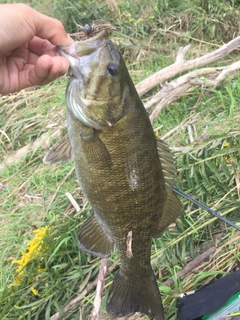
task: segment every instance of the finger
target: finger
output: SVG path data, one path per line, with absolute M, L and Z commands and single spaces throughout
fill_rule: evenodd
M 35 35 L 43 39 L 45 39 L 49 40 L 52 44 L 56 46 L 65 45 L 71 45 L 74 41 L 67 34 L 62 23 L 59 20 L 51 18 L 38 12 L 34 10 L 35 11 L 35 15 L 33 22 L 35 26 Z
M 29 48 L 28 46 L 29 51 L 39 56 L 46 54 L 52 56 L 54 56 L 59 55 L 56 47 L 47 40 L 43 39 L 40 38 L 35 36 L 29 43 Z
M 47 39 L 54 45 L 69 45 L 73 43 L 73 41 L 67 34 L 61 22 L 57 20 L 44 15 L 40 13 L 28 6 L 24 4 L 16 3 L 18 4 L 2 4 L 1 7 L 0 32 L 0 38 L 2 46 L 0 46 L 0 55 L 6 54 L 7 52 L 15 49 L 30 41 L 36 35 L 43 39 Z
M 39 57 L 39 56 L 44 55 L 54 56 L 59 55 L 56 47 L 49 42 L 48 40 L 44 40 L 40 38 L 36 37 L 35 37 L 27 44 L 23 45 L 12 51 L 9 57 L 13 57 L 17 59 L 18 59 L 19 63 L 22 63 L 23 66 L 18 68 L 21 69 L 19 70 L 23 69 L 24 64 L 26 64 L 35 65 Z
M 58 56 L 50 58 L 52 59 L 50 67 L 48 71 L 48 75 L 46 78 L 42 77 L 43 81 L 39 84 L 43 85 L 48 83 L 52 81 L 66 73 L 69 67 L 69 63 L 67 59 L 66 58 L 62 59 L 64 57 Z M 39 61 L 36 66 L 36 73 L 39 77 L 41 75 L 42 69 L 42 62 L 40 63 Z M 41 57 L 38 59 L 41 60 Z
M 28 77 L 29 85 L 33 86 L 34 85 L 43 85 L 48 83 L 54 80 L 58 77 L 64 74 L 68 69 L 69 65 L 68 61 L 64 58 L 59 56 L 53 57 L 47 56 L 49 55 L 45 55 L 40 57 L 37 61 L 36 66 L 28 70 Z

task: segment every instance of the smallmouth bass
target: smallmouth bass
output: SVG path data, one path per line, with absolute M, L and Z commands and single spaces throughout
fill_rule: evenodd
M 91 39 L 76 42 L 69 47 L 59 47 L 59 53 L 69 59 L 72 75 L 66 90 L 68 136 L 64 138 L 48 152 L 44 159 L 44 163 L 56 163 L 69 158 L 73 158 L 79 183 L 94 212 L 92 216 L 85 222 L 79 232 L 79 246 L 81 250 L 101 258 L 111 256 L 116 247 L 120 255 L 121 266 L 113 281 L 109 294 L 107 304 L 107 311 L 113 318 L 129 315 L 138 311 L 158 320 L 164 320 L 164 314 L 160 294 L 155 276 L 150 263 L 151 254 L 152 238 L 160 236 L 167 226 L 171 223 L 180 215 L 182 207 L 180 202 L 173 193 L 172 188 L 174 183 L 175 169 L 172 154 L 164 142 L 156 139 L 147 113 L 137 93 L 120 53 L 108 38 L 106 31 L 102 31 Z

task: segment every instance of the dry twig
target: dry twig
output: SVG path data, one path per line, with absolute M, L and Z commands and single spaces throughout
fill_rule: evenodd
M 76 212 L 79 212 L 80 210 L 80 208 L 78 204 L 71 194 L 68 192 L 65 193 L 65 194 L 71 203 L 74 208 L 75 208 Z
M 168 80 L 183 72 L 187 71 L 194 68 L 203 66 L 219 59 L 225 56 L 240 46 L 240 37 L 238 37 L 214 51 L 203 56 L 188 61 L 184 59 L 186 53 L 189 49 L 190 45 L 183 48 L 181 47 L 178 52 L 175 63 L 155 73 L 142 81 L 138 84 L 136 86 L 137 91 L 140 96 L 146 93 L 157 85 L 160 84 L 163 88 L 145 104 L 146 109 L 150 108 L 154 106 L 154 110 L 150 116 L 151 123 L 153 123 L 158 114 L 162 109 L 165 106 L 177 100 L 186 93 L 192 92 L 195 86 L 210 87 L 216 88 L 220 83 L 222 81 L 228 77 L 234 77 L 240 68 L 240 62 L 238 61 L 228 66 L 211 68 L 204 68 L 192 71 L 182 76 L 167 83 Z
M 215 253 L 216 249 L 215 247 L 211 247 L 211 248 L 204 252 L 198 256 L 193 260 L 188 263 L 183 269 L 178 272 L 177 271 L 176 277 L 179 278 L 191 272 L 197 267 L 206 259 L 210 257 L 211 255 Z M 174 283 L 174 282 L 173 278 L 171 278 L 169 279 L 163 283 L 164 285 L 169 286 L 173 285 Z
M 240 47 L 240 37 L 238 37 L 225 44 L 216 50 L 201 57 L 194 59 L 188 61 L 184 60 L 184 56 L 189 48 L 189 45 L 183 49 L 184 48 L 180 48 L 179 51 L 178 56 L 175 63 L 155 73 L 142 81 L 138 84 L 136 86 L 139 95 L 141 96 L 153 88 L 160 83 L 163 83 L 169 79 L 172 78 L 178 74 L 192 69 L 198 67 L 208 64 L 221 58 L 227 55 L 234 50 Z
M 105 279 L 107 272 L 108 258 L 103 258 L 101 263 L 98 277 L 97 281 L 96 296 L 95 294 L 94 304 L 92 312 L 91 320 L 99 320 L 100 316 L 100 311 L 102 296 L 104 288 Z

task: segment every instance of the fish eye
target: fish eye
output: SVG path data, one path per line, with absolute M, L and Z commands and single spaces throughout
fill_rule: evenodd
M 109 63 L 107 67 L 107 69 L 110 75 L 112 76 L 116 76 L 118 74 L 119 70 L 117 65 L 113 63 Z

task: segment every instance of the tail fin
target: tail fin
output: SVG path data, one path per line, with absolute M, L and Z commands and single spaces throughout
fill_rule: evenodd
M 161 298 L 160 294 L 154 274 L 152 272 L 152 276 L 144 278 L 135 279 L 131 279 L 126 277 L 122 275 L 118 272 L 115 277 L 111 286 L 107 303 L 107 310 L 108 314 L 114 318 L 118 317 L 127 316 L 132 314 L 136 312 L 140 312 L 145 314 L 157 320 L 164 320 L 164 316 Z

